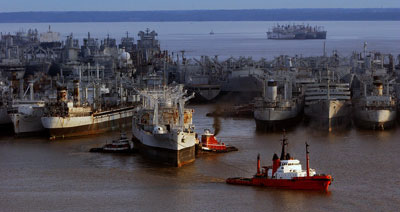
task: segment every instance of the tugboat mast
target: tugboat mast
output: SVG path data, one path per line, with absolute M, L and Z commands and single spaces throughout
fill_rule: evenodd
M 306 143 L 306 165 L 307 171 L 306 169 L 307 173 L 307 177 L 311 176 L 310 175 L 309 170 L 309 153 L 308 148 L 309 146 L 307 142 Z
M 285 160 L 286 158 L 286 147 L 288 144 L 287 139 L 284 132 L 282 140 L 282 149 L 281 153 L 280 160 Z

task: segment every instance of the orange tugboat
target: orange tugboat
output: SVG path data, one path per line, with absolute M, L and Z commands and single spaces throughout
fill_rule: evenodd
M 308 148 L 309 146 L 306 142 L 306 155 L 307 165 L 306 170 L 303 171 L 299 160 L 290 157 L 289 153 L 286 153 L 287 139 L 284 135 L 282 142 L 282 150 L 280 159 L 275 153 L 273 157 L 273 167 L 263 167 L 262 172 L 260 169 L 260 154 L 257 158 L 257 173 L 251 178 L 229 178 L 225 181 L 229 184 L 261 186 L 285 189 L 308 190 L 319 190 L 328 191 L 329 186 L 333 180 L 332 175 L 316 174 L 315 170 L 309 168 L 309 155 Z

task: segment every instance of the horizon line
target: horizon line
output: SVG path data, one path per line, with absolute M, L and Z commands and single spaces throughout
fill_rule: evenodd
M 50 11 L 44 11 L 46 10 L 40 11 L 7 11 L 9 12 L 4 11 L 0 11 L 0 13 L 32 13 L 39 12 L 37 13 L 46 12 L 54 13 L 65 12 L 167 12 L 172 11 L 170 12 L 185 11 L 230 11 L 251 10 L 319 10 L 340 9 L 346 10 L 361 9 L 400 9 L 400 7 L 396 8 L 386 7 L 365 7 L 363 8 L 356 7 L 352 8 L 262 8 L 264 9 L 256 8 L 252 8 L 254 9 L 249 8 L 245 9 L 246 8 L 240 9 L 188 9 L 166 10 L 68 10 L 60 11 L 62 10 Z

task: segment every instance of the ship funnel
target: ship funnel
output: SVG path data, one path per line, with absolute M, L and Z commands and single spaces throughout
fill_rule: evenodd
M 374 75 L 374 81 L 373 83 L 375 87 L 377 94 L 377 95 L 382 96 L 383 94 L 383 84 L 376 75 L 375 77 Z
M 57 90 L 57 101 L 61 102 L 65 102 L 67 99 L 67 88 L 65 87 L 58 87 Z
M 29 81 L 30 96 L 30 100 L 33 101 L 34 99 L 34 85 L 33 81 Z
M 277 154 L 275 153 L 273 156 L 273 163 L 272 176 L 272 178 L 279 167 L 280 165 L 280 160 Z
M 273 80 L 269 80 L 267 83 L 265 100 L 268 101 L 276 101 L 277 95 L 277 82 Z
M 381 96 L 383 95 L 383 85 L 381 84 L 377 86 L 378 91 L 378 95 Z
M 76 106 L 80 106 L 80 94 L 79 89 L 80 91 L 80 85 L 78 80 L 74 80 L 74 94 L 73 99 L 74 97 L 74 102 Z

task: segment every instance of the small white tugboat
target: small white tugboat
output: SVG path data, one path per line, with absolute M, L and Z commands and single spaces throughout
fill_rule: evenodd
M 94 152 L 113 153 L 130 153 L 134 151 L 134 149 L 133 142 L 127 138 L 126 133 L 121 133 L 120 135 L 120 139 L 118 140 L 113 140 L 112 143 L 104 145 L 103 147 L 99 148 L 94 148 L 90 149 L 90 152 Z

